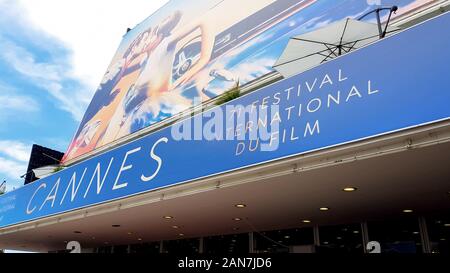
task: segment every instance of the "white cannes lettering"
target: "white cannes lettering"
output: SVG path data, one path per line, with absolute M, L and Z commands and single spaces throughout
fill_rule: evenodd
M 151 150 L 150 154 L 151 158 L 155 160 L 158 164 L 158 166 L 154 173 L 149 177 L 147 177 L 144 175 L 141 176 L 141 180 L 144 182 L 148 182 L 154 179 L 158 174 L 162 166 L 162 162 L 163 163 L 161 158 L 155 154 L 155 150 L 158 145 L 163 142 L 166 143 L 167 143 L 169 142 L 168 138 L 162 138 L 155 143 Z
M 42 209 L 48 201 L 51 201 L 51 206 L 53 209 L 55 201 L 58 193 L 59 187 L 59 186 L 61 179 L 59 178 L 51 190 L 47 197 L 42 204 L 39 210 L 40 212 Z
M 34 206 L 32 210 L 30 210 L 30 206 L 32 201 L 33 201 L 35 196 L 38 192 L 39 190 L 44 189 L 47 187 L 46 183 L 44 183 L 40 185 L 36 190 L 32 196 L 29 202 L 27 207 L 27 211 L 26 211 L 28 215 L 32 214 L 36 209 L 36 206 Z
M 132 164 L 125 166 L 127 160 L 130 155 L 138 152 L 143 148 L 139 147 L 126 153 L 124 158 L 120 169 L 116 179 L 112 190 L 117 190 L 128 186 L 128 183 L 126 182 L 119 184 L 118 185 L 120 177 L 122 173 L 123 172 L 129 170 L 133 168 L 133 166 Z
M 76 179 L 76 174 L 78 173 L 74 172 L 73 174 L 69 184 L 67 187 L 62 199 L 61 200 L 60 205 L 62 205 L 65 199 L 69 189 L 72 184 L 71 201 L 72 202 L 73 202 L 76 196 L 81 185 L 87 170 L 87 168 L 86 167 L 79 182 L 76 188 L 75 189 Z
M 103 177 L 103 179 L 101 179 L 101 163 L 99 162 L 90 181 L 86 191 L 84 195 L 84 198 L 86 198 L 89 192 L 93 181 L 96 176 L 97 176 L 97 195 L 100 194 L 111 166 L 114 160 L 114 157 L 112 157 L 109 164 L 107 169 Z
M 111 172 L 115 172 L 113 164 L 116 158 L 110 157 L 106 170 L 103 166 L 101 161 L 93 163 L 96 167 L 91 169 L 86 167 L 80 170 L 74 169 L 70 175 L 58 178 L 55 184 L 52 185 L 50 190 L 48 183 L 42 183 L 35 191 L 31 197 L 26 208 L 26 214 L 31 215 L 37 210 L 41 211 L 47 209 L 54 208 L 55 205 L 62 206 L 65 201 L 75 204 L 78 199 L 86 199 L 91 191 L 93 195 L 100 195 L 104 190 L 105 186 L 111 177 Z M 141 151 L 143 147 L 139 147 L 125 153 L 120 168 L 117 173 L 114 184 L 112 186 L 112 191 L 128 187 L 129 183 L 125 179 L 121 180 L 123 173 L 132 169 L 133 165 L 129 157 Z M 142 182 L 148 182 L 154 179 L 159 173 L 163 165 L 163 159 L 156 151 L 157 147 L 162 143 L 169 143 L 169 138 L 164 137 L 154 143 L 149 152 L 150 158 L 157 163 L 154 172 L 150 175 L 139 173 L 139 177 Z M 38 198 L 38 193 L 43 191 L 42 197 Z M 68 183 L 63 183 L 66 178 Z M 91 185 L 95 182 L 96 186 Z M 92 187 L 97 188 L 92 190 Z M 135 175 L 133 173 L 129 175 Z M 40 205 L 35 204 L 36 202 Z

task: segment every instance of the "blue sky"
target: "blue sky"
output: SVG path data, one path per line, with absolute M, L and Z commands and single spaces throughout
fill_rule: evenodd
M 116 50 L 127 27 L 133 27 L 165 3 L 165 0 L 148 1 L 144 0 L 114 1 L 101 0 L 91 1 L 66 0 L 62 1 L 46 0 L 0 0 L 0 103 L 1 107 L 0 122 L 0 181 L 7 180 L 8 190 L 22 186 L 23 182 L 20 178 L 26 171 L 32 144 L 38 144 L 61 151 L 65 151 L 100 80 Z M 124 13 L 124 8 L 130 12 Z

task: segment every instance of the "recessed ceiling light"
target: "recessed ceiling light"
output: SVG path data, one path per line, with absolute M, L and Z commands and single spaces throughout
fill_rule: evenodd
M 142 238 L 138 238 L 138 241 L 142 241 Z
M 112 225 L 113 228 L 118 228 L 122 226 L 120 225 L 115 224 L 117 225 Z
M 173 227 L 172 225 L 172 228 L 177 229 L 179 229 L 179 226 L 174 225 Z
M 175 217 L 171 216 L 164 216 L 163 218 L 167 220 L 173 219 Z
M 232 220 L 237 221 L 241 221 L 243 219 L 239 218 L 235 218 Z
M 303 223 L 311 223 L 311 221 L 309 220 L 302 220 Z
M 446 227 L 450 227 L 450 224 L 448 223 L 443 225 Z
M 353 192 L 357 190 L 357 188 L 355 187 L 347 187 L 342 190 L 345 192 Z
M 357 230 L 353 231 L 354 234 L 358 234 L 361 233 Z
M 182 233 L 180 233 L 180 234 L 178 235 L 182 237 L 186 235 Z
M 406 209 L 402 211 L 405 213 L 411 213 L 414 211 L 411 209 Z
M 328 211 L 331 209 L 327 207 L 322 207 L 321 206 L 320 211 Z
M 238 208 L 245 208 L 248 206 L 244 204 L 236 204 L 235 207 Z
M 290 239 L 290 236 L 284 236 L 285 239 Z
M 130 235 L 134 234 L 131 232 L 126 233 L 129 235 Z

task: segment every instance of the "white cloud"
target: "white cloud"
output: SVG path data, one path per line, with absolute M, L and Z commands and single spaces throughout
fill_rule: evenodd
M 28 51 L 24 48 L 17 45 L 9 41 L 1 39 L 0 44 L 2 49 L 1 54 L 4 59 L 13 66 L 15 70 L 22 74 L 39 80 L 48 81 L 62 81 L 62 75 L 60 75 L 60 69 L 61 69 L 58 65 L 44 62 L 38 62 L 35 60 L 35 56 Z
M 67 0 L 63 1 L 45 0 L 19 0 L 30 17 L 32 23 L 63 42 L 73 51 L 72 61 L 73 67 L 72 73 L 77 77 L 83 80 L 94 91 L 101 80 L 127 28 L 135 26 L 168 1 L 166 0 L 135 0 L 121 1 L 99 0 L 91 1 L 81 0 Z
M 11 159 L 18 162 L 28 162 L 30 156 L 31 150 L 31 145 L 28 145 L 24 143 L 17 141 L 4 140 L 0 140 L 0 154 L 6 155 L 7 156 Z
M 0 174 L 7 177 L 0 177 L 2 182 L 5 178 L 7 182 L 7 191 L 10 191 L 14 188 L 18 188 L 23 186 L 23 181 L 19 177 L 26 173 L 32 146 L 18 141 L 4 140 L 0 140 Z
M 15 179 L 17 179 L 26 172 L 27 168 L 27 163 L 19 162 L 12 160 L 6 158 L 0 157 L 0 173 L 4 174 L 8 176 L 8 178 Z
M 7 120 L 12 116 L 16 116 L 16 120 L 21 116 L 17 117 L 17 110 L 21 113 L 34 113 L 40 111 L 41 106 L 37 100 L 32 97 L 23 95 L 17 88 L 11 86 L 0 81 L 0 100 L 2 108 L 2 114 L 0 117 L 0 121 Z
M 55 100 L 55 105 L 61 109 L 70 113 L 76 121 L 80 120 L 95 91 L 127 28 L 136 25 L 164 4 L 166 0 L 149 1 L 145 0 L 115 1 L 98 0 L 94 1 L 85 1 L 67 0 L 63 1 L 45 0 L 34 1 L 28 0 L 0 0 L 0 25 L 10 27 L 0 30 L 0 55 L 12 68 L 41 89 L 47 91 Z M 44 58 L 40 55 L 43 51 L 50 55 Z
M 72 80 L 65 70 L 64 63 L 60 65 L 36 60 L 37 56 L 36 56 L 24 48 L 6 40 L 0 39 L 0 47 L 3 49 L 0 52 L 0 58 L 4 59 L 10 66 L 35 85 L 46 91 L 56 99 L 58 107 L 72 114 L 75 120 L 81 120 L 86 106 L 89 102 L 90 92 L 83 88 L 78 90 L 75 90 L 63 87 L 63 81 Z
M 6 118 L 16 114 L 16 111 L 20 111 L 22 113 L 29 113 L 38 112 L 40 109 L 40 105 L 35 99 L 31 97 L 18 94 L 19 92 L 15 88 L 5 85 L 0 82 L 0 100 L 2 108 L 2 114 L 0 117 L 0 121 Z

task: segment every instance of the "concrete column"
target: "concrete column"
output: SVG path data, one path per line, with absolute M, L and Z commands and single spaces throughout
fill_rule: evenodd
M 431 245 L 429 237 L 427 225 L 425 217 L 420 217 L 418 218 L 419 224 L 419 230 L 421 238 L 422 247 L 423 253 L 431 253 Z
M 199 240 L 199 254 L 203 254 L 204 252 L 204 239 L 202 236 Z
M 254 234 L 255 233 L 251 232 L 249 234 L 249 253 L 251 254 L 255 253 L 255 247 Z
M 314 241 L 314 245 L 316 246 L 320 246 L 320 241 L 319 230 L 319 226 L 315 226 L 313 227 Z
M 367 245 L 368 245 L 370 238 L 369 240 L 369 235 L 367 222 L 363 222 L 362 224 L 361 222 L 361 226 L 362 240 L 364 253 L 368 253 L 367 249 Z
M 165 253 L 163 252 L 163 248 L 164 246 L 163 241 L 160 241 L 160 253 Z

